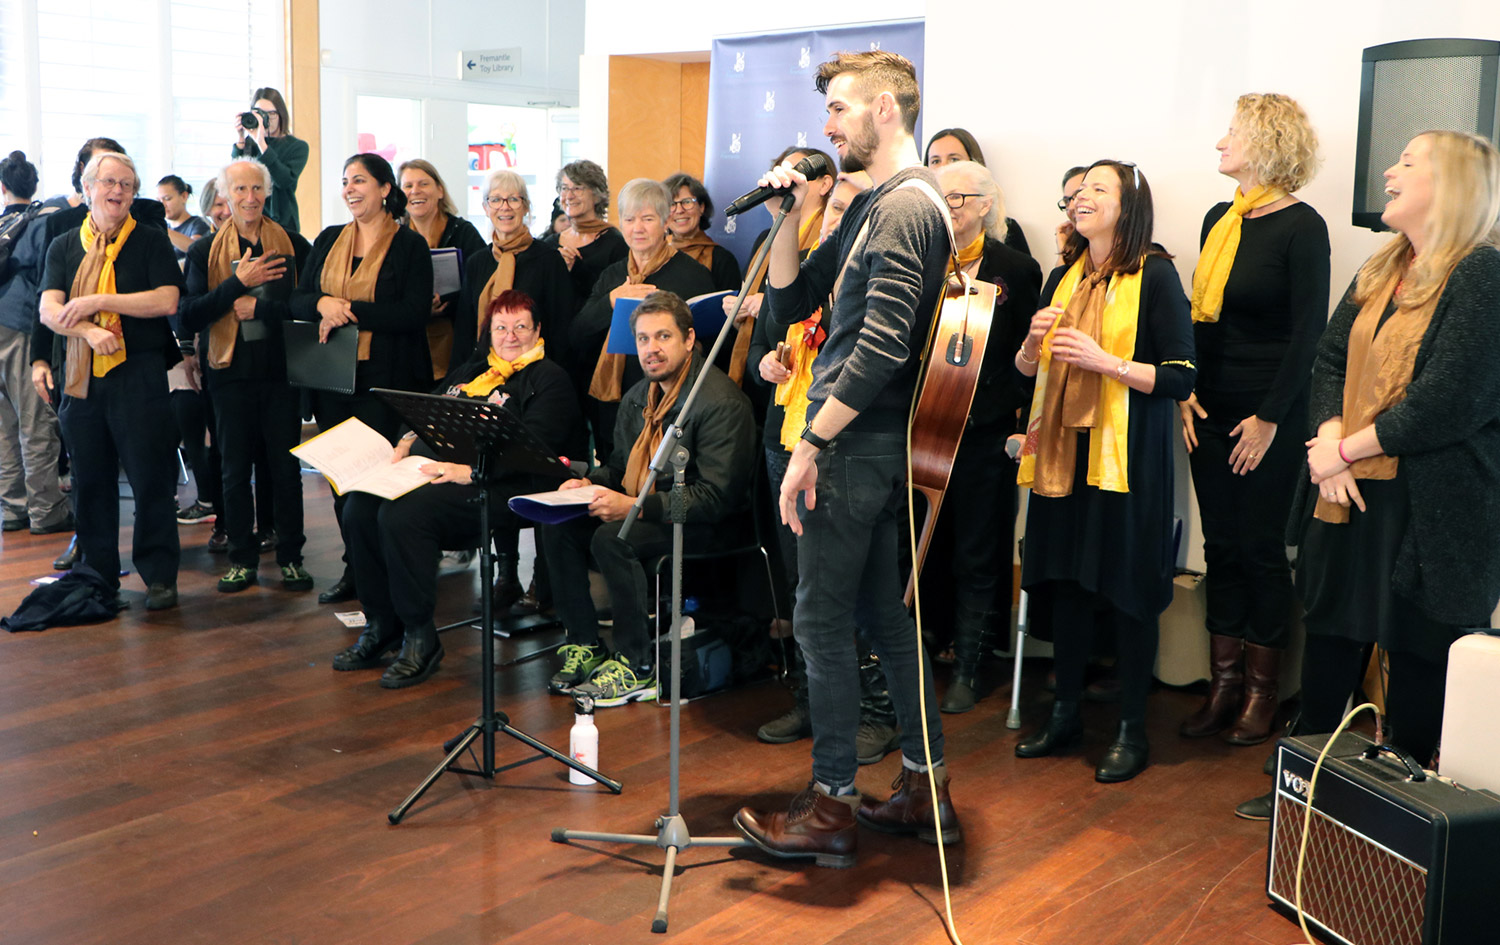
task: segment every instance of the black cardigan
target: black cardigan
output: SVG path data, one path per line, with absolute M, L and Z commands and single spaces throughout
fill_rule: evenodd
M 534 240 L 531 245 L 517 254 L 514 288 L 527 294 L 536 304 L 534 314 L 547 346 L 547 358 L 572 371 L 575 360 L 568 333 L 577 308 L 572 281 L 566 265 L 555 248 Z M 487 243 L 483 248 L 466 259 L 463 291 L 454 315 L 454 337 L 451 363 L 462 364 L 476 349 L 479 297 L 498 265 Z
M 571 338 L 576 360 L 584 376 L 590 376 L 609 331 L 613 310 L 608 294 L 627 282 L 629 259 L 622 259 L 602 271 L 589 298 L 578 312 L 571 329 Z M 715 291 L 709 270 L 684 253 L 677 252 L 660 268 L 647 276 L 645 281 L 661 290 L 672 291 L 685 300 Z M 628 356 L 621 389 L 626 389 L 643 377 L 638 359 Z
M 457 248 L 460 252 L 460 270 L 461 276 L 466 272 L 469 261 L 474 257 L 487 251 L 488 243 L 469 220 L 455 215 L 447 215 L 445 226 L 438 243 L 439 248 Z M 456 314 L 456 307 L 464 293 L 462 283 L 459 291 L 446 294 L 440 300 L 450 306 L 439 317 L 454 318 Z
M 1500 529 L 1500 337 L 1496 331 L 1500 285 L 1500 251 L 1480 246 L 1461 261 L 1450 276 L 1416 354 L 1412 379 L 1402 400 L 1379 415 L 1373 424 L 1385 454 L 1398 457 L 1398 473 L 1409 483 L 1410 519 L 1399 549 L 1392 579 L 1394 588 L 1438 622 L 1467 627 L 1487 626 L 1500 596 L 1500 554 L 1495 546 Z M 1350 330 L 1360 310 L 1351 285 L 1324 332 L 1314 362 L 1310 417 L 1313 429 L 1341 413 Z M 1289 544 L 1299 544 L 1311 498 L 1311 482 L 1305 475 L 1300 480 Z
M 569 271 L 573 281 L 575 304 L 581 307 L 589 297 L 601 273 L 609 266 L 625 258 L 629 251 L 623 236 L 616 227 L 611 226 L 599 234 L 592 242 L 579 249 L 579 258 Z M 557 251 L 559 246 L 559 235 L 550 231 L 542 239 L 543 244 Z
M 433 279 L 430 253 L 425 239 L 404 226 L 397 228 L 376 282 L 374 302 L 354 301 L 351 307 L 361 329 L 373 332 L 369 361 L 359 363 L 356 388 L 362 391 L 378 386 L 409 390 L 427 390 L 433 383 L 431 362 L 426 336 L 426 324 L 430 315 Z M 316 303 L 327 294 L 320 289 L 322 265 L 344 225 L 327 226 L 317 237 L 290 303 L 294 320 L 320 321 Z
M 970 429 L 995 427 L 993 434 L 1006 436 L 1017 426 L 1015 413 L 1030 402 L 1029 392 L 1015 380 L 1014 355 L 1028 333 L 1031 319 L 1039 308 L 1042 277 L 1040 266 L 1034 258 L 986 235 L 975 279 L 996 284 L 998 289 L 995 308 L 968 423 Z
M 241 336 L 236 343 L 235 356 L 226 368 L 216 370 L 207 362 L 207 338 L 197 345 L 204 377 L 211 387 L 240 380 L 284 380 L 286 376 L 285 351 L 282 325 L 291 318 L 290 303 L 257 299 L 254 319 L 265 324 L 267 332 L 264 340 L 248 342 Z M 212 290 L 208 286 L 208 268 L 213 236 L 196 240 L 187 252 L 184 272 L 186 288 L 173 321 L 179 342 L 189 342 L 206 331 L 233 306 L 236 299 L 249 292 L 233 273 Z M 294 279 L 310 255 L 311 246 L 298 232 L 287 231 L 295 252 L 290 274 Z M 247 247 L 255 257 L 262 254 L 261 244 L 249 244 L 239 236 L 236 257 L 242 257 Z

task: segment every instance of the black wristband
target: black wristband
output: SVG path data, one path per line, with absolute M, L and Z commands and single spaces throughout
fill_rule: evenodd
M 830 440 L 819 436 L 812 431 L 810 420 L 804 428 L 801 434 L 800 438 L 820 450 L 826 449 L 830 445 Z

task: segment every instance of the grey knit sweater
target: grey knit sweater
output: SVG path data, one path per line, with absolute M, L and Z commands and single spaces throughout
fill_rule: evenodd
M 852 200 L 832 240 L 825 241 L 803 261 L 798 278 L 782 289 L 767 287 L 766 300 L 775 321 L 787 326 L 807 317 L 827 299 L 867 217 L 870 223 L 865 241 L 850 261 L 831 315 L 824 314 L 827 337 L 814 364 L 808 415 L 810 420 L 830 395 L 860 413 L 847 428 L 851 432 L 897 432 L 905 430 L 921 357 L 944 278 L 949 252 L 946 224 L 937 207 L 920 190 L 900 186 L 912 177 L 922 177 L 941 195 L 934 176 L 924 168 L 909 168 Z
M 1398 474 L 1408 482 L 1411 507 L 1408 529 L 1400 546 L 1392 579 L 1396 590 L 1419 606 L 1431 619 L 1458 626 L 1486 626 L 1500 596 L 1500 251 L 1481 246 L 1460 262 L 1450 277 L 1417 352 L 1412 379 L 1404 399 L 1376 417 L 1375 430 L 1385 453 L 1399 458 Z M 1311 418 L 1313 428 L 1341 413 L 1349 335 L 1360 306 L 1353 301 L 1352 283 L 1318 345 L 1312 383 Z M 1311 490 L 1307 477 L 1301 478 L 1296 509 L 1306 509 Z M 1293 522 L 1295 538 L 1302 522 Z

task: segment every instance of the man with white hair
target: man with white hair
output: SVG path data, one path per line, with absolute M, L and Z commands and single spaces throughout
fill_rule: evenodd
M 273 184 L 267 167 L 253 158 L 232 160 L 219 174 L 215 189 L 227 198 L 232 216 L 211 240 L 199 240 L 189 249 L 185 263 L 186 292 L 178 312 L 178 331 L 186 341 L 195 337 L 207 388 L 213 399 L 217 441 L 222 459 L 224 508 L 230 567 L 217 584 L 220 592 L 235 593 L 256 583 L 260 549 L 253 536 L 254 518 L 250 468 L 258 446 L 263 446 L 273 497 L 277 559 L 283 589 L 309 591 L 314 582 L 301 563 L 304 537 L 301 483 L 297 461 L 288 451 L 299 442 L 300 420 L 297 395 L 286 379 L 283 323 L 291 317 L 287 299 L 311 247 L 299 233 L 285 229 L 263 213 Z
M 117 588 L 120 572 L 118 467 L 123 466 L 134 495 L 133 563 L 148 587 L 145 607 L 153 611 L 175 606 L 180 551 L 176 523 L 176 433 L 169 404 L 166 371 L 181 357 L 165 317 L 176 311 L 183 279 L 164 231 L 135 224 L 130 204 L 141 183 L 132 161 L 122 153 L 104 152 L 92 155 L 80 178 L 90 211 L 80 225 L 61 234 L 49 244 L 41 287 L 40 323 L 66 340 L 61 386 L 55 383 L 51 361 L 33 365 L 33 380 L 48 397 L 58 385 L 62 387 L 58 416 L 72 456 L 78 542 L 82 560 Z

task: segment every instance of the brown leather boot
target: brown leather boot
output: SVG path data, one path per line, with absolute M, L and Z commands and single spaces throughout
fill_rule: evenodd
M 1209 690 L 1204 704 L 1181 724 L 1179 731 L 1185 737 L 1204 737 L 1218 733 L 1230 725 L 1239 710 L 1244 696 L 1244 645 L 1241 638 L 1213 633 L 1210 637 L 1211 677 Z
M 929 774 L 918 772 L 903 766 L 891 786 L 895 791 L 888 801 L 880 802 L 869 796 L 862 798 L 856 816 L 860 823 L 879 831 L 888 833 L 914 835 L 926 842 L 936 844 L 940 828 L 944 845 L 961 843 L 961 830 L 949 796 L 950 781 L 945 766 L 940 764 L 931 769 L 931 781 L 937 785 L 938 818 L 934 820 Z
M 765 813 L 743 807 L 734 817 L 734 824 L 741 834 L 766 853 L 783 858 L 813 858 L 816 866 L 835 868 L 853 867 L 856 858 L 858 834 L 854 811 L 861 801 L 858 794 L 830 796 L 810 780 L 807 787 L 793 798 L 786 812 Z
M 1269 738 L 1279 704 L 1278 693 L 1279 676 L 1282 650 L 1245 643 L 1245 663 L 1246 679 L 1243 705 L 1238 718 L 1224 736 L 1228 743 L 1236 745 L 1253 745 L 1261 743 Z

